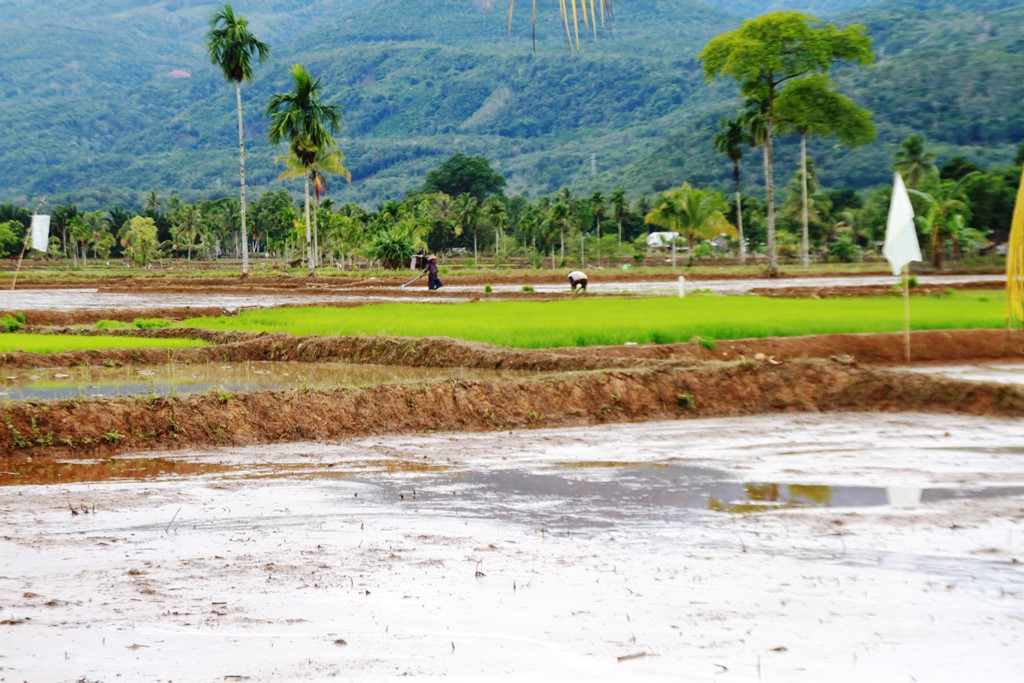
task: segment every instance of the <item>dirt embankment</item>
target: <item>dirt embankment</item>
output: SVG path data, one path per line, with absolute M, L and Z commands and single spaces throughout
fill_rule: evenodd
M 296 337 L 291 335 L 164 328 L 155 330 L 121 330 L 89 331 L 85 333 L 154 337 L 186 337 L 207 340 L 214 346 L 171 350 L 160 349 L 96 350 L 45 354 L 14 352 L 0 354 L 0 365 L 20 368 L 43 367 L 74 367 L 84 365 L 150 365 L 159 364 L 288 360 L 300 362 L 343 362 L 409 366 L 551 371 L 636 367 L 659 361 L 690 363 L 712 360 L 731 361 L 762 355 L 776 361 L 805 358 L 837 358 L 849 364 L 888 365 L 904 363 L 904 334 L 844 334 L 717 341 L 709 349 L 696 342 L 660 345 L 614 346 L 536 350 L 510 348 L 449 338 L 345 337 Z M 1024 358 L 1024 336 L 1020 331 L 994 330 L 913 331 L 910 352 L 915 363 L 956 362 L 984 360 Z
M 720 416 L 815 410 L 930 411 L 1024 417 L 1024 390 L 1018 387 L 939 380 L 925 375 L 853 368 L 835 362 L 810 360 L 777 365 L 751 360 L 732 364 L 708 363 L 689 368 L 665 366 L 561 374 L 530 379 L 481 381 L 441 381 L 322 391 L 247 392 L 235 395 L 222 391 L 176 397 L 129 397 L 9 403 L 0 407 L 0 452 L 7 456 L 73 454 L 96 456 L 134 450 L 263 443 L 435 430 L 495 430 L 534 426 L 560 426 L 670 418 Z

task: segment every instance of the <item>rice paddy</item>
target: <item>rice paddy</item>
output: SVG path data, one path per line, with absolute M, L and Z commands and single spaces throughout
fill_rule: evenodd
M 0 353 L 5 353 L 18 351 L 45 354 L 72 351 L 118 349 L 163 348 L 173 349 L 208 345 L 204 341 L 187 339 L 158 339 L 121 336 L 85 336 L 12 333 L 8 334 L 0 334 Z
M 345 335 L 444 336 L 522 348 L 542 348 L 640 343 L 673 343 L 701 339 L 731 339 L 818 334 L 891 332 L 903 330 L 903 300 L 897 297 L 817 299 L 790 299 L 763 297 L 690 297 L 683 299 L 668 298 L 622 299 L 593 298 L 546 302 L 480 302 L 429 307 L 413 304 L 386 304 L 347 308 L 296 308 L 244 311 L 235 316 L 186 319 L 180 326 L 225 330 L 284 332 L 297 335 Z M 932 296 L 918 296 L 911 298 L 911 325 L 914 330 L 939 329 L 1000 328 L 1005 324 L 1005 294 L 991 291 L 971 291 Z

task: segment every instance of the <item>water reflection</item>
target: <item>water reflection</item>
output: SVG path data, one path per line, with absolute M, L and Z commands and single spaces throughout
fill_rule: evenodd
M 143 367 L 83 367 L 64 369 L 2 370 L 0 376 L 0 400 L 45 400 L 126 395 L 170 395 L 220 389 L 229 391 L 280 390 L 296 388 L 327 389 L 343 386 L 359 386 L 439 378 L 465 380 L 502 377 L 514 372 L 458 368 L 417 368 L 401 366 L 330 363 L 313 363 L 256 361 L 243 363 L 175 364 Z
M 67 484 L 71 483 L 98 482 L 116 479 L 131 479 L 144 480 L 166 475 L 191 476 L 225 472 L 235 469 L 234 466 L 210 462 L 194 462 L 162 458 L 111 459 L 80 461 L 59 460 L 44 457 L 40 458 L 0 458 L 0 486 Z
M 537 472 L 510 470 L 455 472 L 438 477 L 420 477 L 401 483 L 365 480 L 381 487 L 385 500 L 408 500 L 409 491 L 415 490 L 417 501 L 435 511 L 445 511 L 453 515 L 521 519 L 526 509 L 532 517 L 531 522 L 550 528 L 610 527 L 625 519 L 654 519 L 683 522 L 702 511 L 742 514 L 793 508 L 847 508 L 902 505 L 936 502 L 950 499 L 1004 497 L 1024 494 L 1024 487 L 932 488 L 922 489 L 737 482 L 725 471 L 676 463 L 613 466 L 603 463 L 590 469 L 571 466 L 572 475 L 562 470 Z

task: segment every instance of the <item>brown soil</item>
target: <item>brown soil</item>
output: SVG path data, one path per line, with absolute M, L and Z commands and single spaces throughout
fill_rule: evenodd
M 904 362 L 904 334 L 842 334 L 717 341 L 711 350 L 695 342 L 662 345 L 612 346 L 537 350 L 509 348 L 448 338 L 354 337 L 297 337 L 280 333 L 274 334 L 181 329 L 89 331 L 85 333 L 157 337 L 187 337 L 208 340 L 213 346 L 173 350 L 159 349 L 133 349 L 76 351 L 44 355 L 20 352 L 0 353 L 0 365 L 15 368 L 48 367 L 74 367 L 84 365 L 136 365 L 283 360 L 303 362 L 345 362 L 430 367 L 459 367 L 489 369 L 552 371 L 636 367 L 655 361 L 675 361 L 689 364 L 711 360 L 732 361 L 763 356 L 775 362 L 808 358 L 837 359 L 848 364 L 891 365 Z M 911 336 L 911 357 L 915 363 L 1013 359 L 1024 358 L 1024 338 L 1020 333 L 1003 330 L 914 331 Z
M 719 342 L 713 351 L 695 343 L 549 350 L 520 350 L 443 338 L 313 337 L 164 329 L 122 332 L 149 336 L 200 335 L 217 345 L 173 352 L 172 361 L 182 363 L 255 360 L 340 361 L 418 366 L 578 371 L 532 379 L 459 382 L 446 381 L 327 391 L 250 392 L 233 395 L 211 393 L 180 398 L 131 397 L 9 403 L 0 407 L 0 454 L 76 453 L 102 455 L 129 450 L 272 442 L 282 440 L 336 438 L 350 435 L 430 430 L 476 430 L 713 415 L 736 415 L 795 410 L 931 410 L 998 415 L 1024 415 L 1024 389 L 944 380 L 919 375 L 864 369 L 857 364 L 894 364 L 902 361 L 902 334 L 832 335 Z M 957 361 L 1022 357 L 1021 337 L 997 330 L 915 331 L 911 345 L 917 362 Z M 167 350 L 113 350 L 43 355 L 16 353 L 0 355 L 0 362 L 10 367 L 73 366 L 84 364 L 164 364 L 170 359 Z
M 0 364 L 9 367 L 56 367 L 277 360 L 544 371 L 552 374 L 534 378 L 469 381 L 431 381 L 357 389 L 199 394 L 176 398 L 132 397 L 0 403 L 0 456 L 71 454 L 98 456 L 133 450 L 243 444 L 429 430 L 478 430 L 805 410 L 924 410 L 1019 416 L 1024 412 L 1024 389 L 946 380 L 921 375 L 864 368 L 868 365 L 895 365 L 903 361 L 904 337 L 900 334 L 858 334 L 720 341 L 710 350 L 697 343 L 540 350 L 523 350 L 443 338 L 322 337 L 163 329 L 83 332 L 161 337 L 186 336 L 210 340 L 210 347 L 176 350 L 107 350 L 42 355 L 22 353 L 0 354 Z M 254 291 L 256 286 L 278 292 L 401 284 L 401 278 L 369 280 L 280 276 L 253 278 L 111 279 L 87 283 L 91 287 L 180 291 Z M 915 331 L 911 348 L 915 363 L 1024 358 L 1024 336 L 1003 330 Z M 118 311 L 27 311 L 32 326 L 66 326 L 91 323 L 103 318 L 129 320 L 144 316 L 177 319 L 194 315 L 222 315 L 221 308 Z M 787 295 L 836 295 L 865 294 L 866 287 L 787 291 Z M 519 276 L 459 278 L 460 285 L 524 281 Z M 43 286 L 83 286 L 81 281 L 47 281 Z M 560 272 L 533 281 L 562 281 Z
M 688 368 L 663 365 L 642 368 L 571 373 L 514 381 L 442 381 L 323 391 L 248 392 L 236 395 L 210 393 L 168 398 L 130 397 L 9 403 L 0 407 L 0 439 L 6 456 L 67 454 L 102 455 L 132 450 L 246 444 L 298 440 L 335 439 L 357 435 L 445 430 L 497 430 L 535 426 L 560 426 L 672 418 L 719 416 L 816 410 L 899 410 L 951 412 L 1000 416 L 1024 416 L 1024 389 L 1010 386 L 939 380 L 926 375 L 854 368 L 834 361 L 806 360 L 775 365 L 754 360 L 735 363 L 708 363 Z

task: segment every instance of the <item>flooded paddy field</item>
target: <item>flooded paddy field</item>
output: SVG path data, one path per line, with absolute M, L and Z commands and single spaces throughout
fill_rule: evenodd
M 0 680 L 381 680 L 404 676 L 449 680 L 1016 681 L 1024 638 L 1024 436 L 1019 420 L 948 415 L 831 413 L 692 420 L 463 434 L 439 433 L 238 448 L 138 454 L 106 461 L 65 461 L 62 473 L 18 481 L 29 469 L 23 460 L 0 461 L 0 581 Z
M 452 303 L 463 302 L 484 295 L 486 285 L 494 296 L 531 299 L 570 294 L 568 284 L 563 277 L 535 279 L 525 275 L 520 279 L 497 275 L 492 283 L 486 276 L 452 276 L 441 291 L 428 292 L 424 281 L 400 289 L 401 279 L 368 278 L 363 281 L 335 281 L 331 278 L 319 278 L 305 286 L 297 278 L 271 283 L 261 292 L 259 278 L 246 285 L 236 280 L 207 284 L 179 280 L 172 282 L 137 280 L 131 290 L 124 282 L 102 287 L 52 287 L 32 289 L 34 282 L 5 293 L 0 307 L 6 311 L 136 310 L 177 307 L 240 309 L 296 305 L 416 302 Z M 784 290 L 797 297 L 801 291 L 822 293 L 851 288 L 874 294 L 883 293 L 900 282 L 897 277 L 874 275 L 766 278 L 716 278 L 702 275 L 692 277 L 685 282 L 685 292 L 718 295 L 767 293 Z M 679 288 L 678 277 L 651 278 L 614 271 L 603 274 L 597 271 L 591 273 L 587 291 L 597 294 L 641 296 L 678 296 Z M 923 275 L 916 277 L 922 287 L 954 287 L 983 286 L 998 289 L 1005 281 L 1005 275 L 974 274 L 970 275 Z
M 440 378 L 462 380 L 497 378 L 517 374 L 511 371 L 482 370 L 459 368 L 410 367 L 395 365 L 290 362 L 284 361 L 252 361 L 241 363 L 208 363 L 110 367 L 86 366 L 71 368 L 41 368 L 23 369 L 7 368 L 0 371 L 0 400 L 48 400 L 105 396 L 149 395 L 164 396 L 215 390 L 231 391 L 277 391 L 298 388 L 321 390 L 337 387 L 351 387 Z

